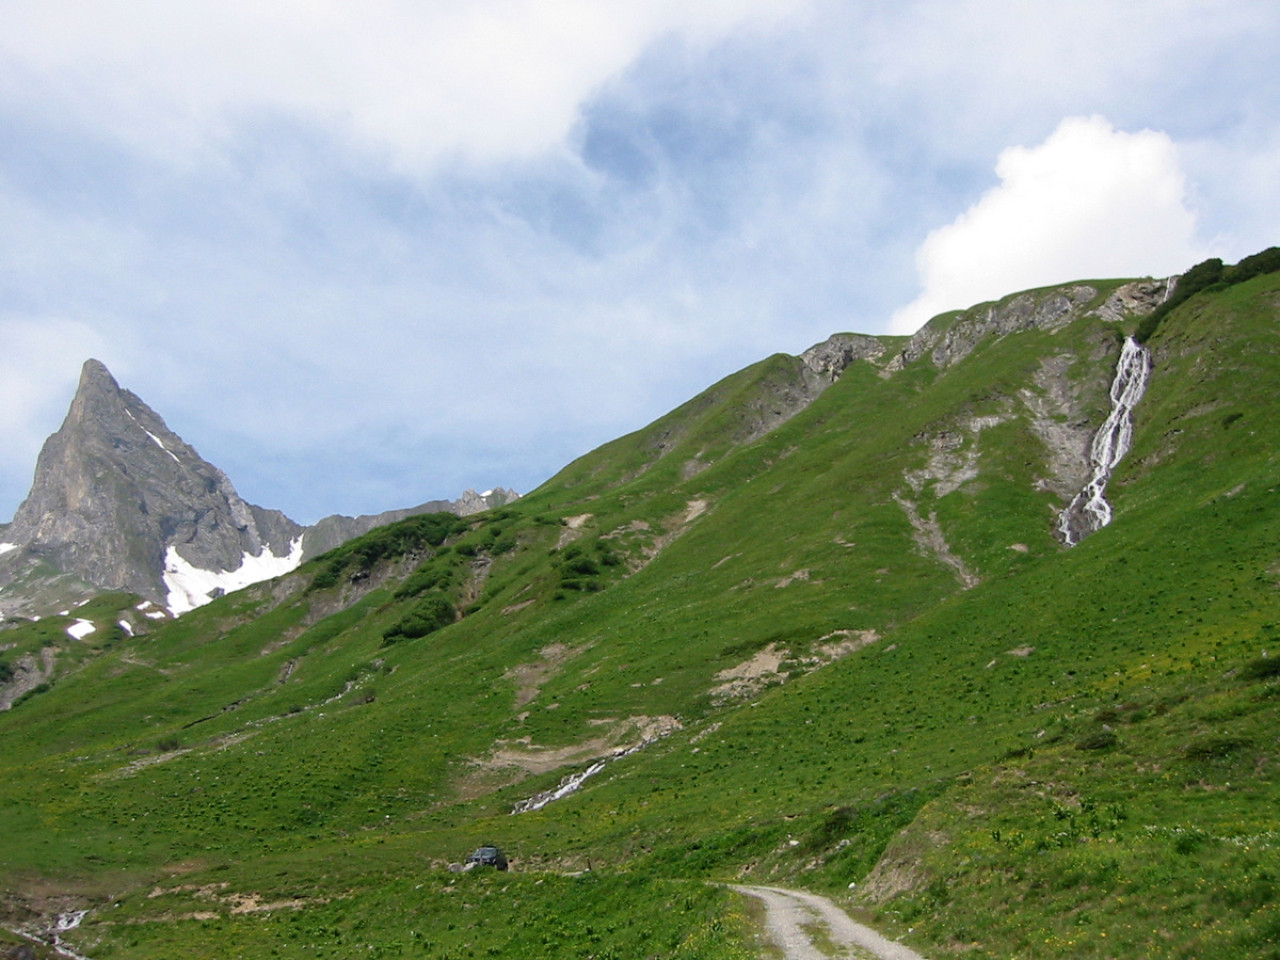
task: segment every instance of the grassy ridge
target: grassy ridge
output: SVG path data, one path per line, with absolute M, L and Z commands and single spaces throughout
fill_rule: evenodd
M 794 358 L 772 358 L 731 378 L 650 428 L 594 452 L 525 500 L 385 553 L 401 533 L 376 533 L 298 571 L 287 584 L 243 590 L 138 639 L 121 636 L 82 653 L 76 671 L 0 718 L 0 873 L 13 901 L 39 882 L 122 907 L 91 913 L 81 935 L 97 956 L 246 955 L 459 955 L 742 956 L 753 935 L 735 900 L 688 880 L 762 877 L 841 892 L 929 952 L 960 946 L 978 956 L 1266 956 L 1276 941 L 1273 759 L 1277 682 L 1268 657 L 1280 636 L 1277 487 L 1280 282 L 1273 273 L 1195 296 L 1166 316 L 1150 341 L 1157 369 L 1138 414 L 1136 445 L 1110 486 L 1117 521 L 1067 552 L 1054 541 L 1046 453 L 1026 414 L 1044 357 L 1067 356 L 1081 406 L 1100 423 L 1118 340 L 1112 327 L 1088 316 L 1055 333 L 1031 331 L 984 341 L 963 361 L 940 370 L 923 360 L 890 377 L 861 360 L 802 412 L 754 442 L 760 411 L 801 384 Z M 511 805 L 639 736 L 658 717 L 665 737 L 609 765 L 577 793 L 533 813 L 510 816 Z M 452 876 L 443 866 L 496 839 L 525 871 L 594 868 L 592 878 Z M 978 583 L 971 588 L 918 539 L 903 501 L 935 525 Z M 461 617 L 422 637 L 397 631 L 428 597 Z M 728 672 L 762 655 L 777 667 L 727 693 Z M 39 623 L 7 633 L 36 650 L 50 629 Z M 238 914 L 235 895 L 276 908 Z

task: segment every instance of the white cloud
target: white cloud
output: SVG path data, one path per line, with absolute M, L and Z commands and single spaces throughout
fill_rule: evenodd
M 43 112 L 55 101 L 60 115 L 105 131 L 141 151 L 189 161 L 244 123 L 281 116 L 300 118 L 386 157 L 400 170 L 419 172 L 441 157 L 458 156 L 485 161 L 533 156 L 561 143 L 575 122 L 580 105 L 606 80 L 622 72 L 654 39 L 676 32 L 695 42 L 715 38 L 745 24 L 771 20 L 801 6 L 806 0 L 718 0 L 690 3 L 680 0 L 491 0 L 412 3 L 382 0 L 353 4 L 335 0 L 235 0 L 214 4 L 178 4 L 156 0 L 123 0 L 115 3 L 18 0 L 7 5 L 0 47 L 0 95 Z
M 1035 147 L 1010 147 L 1001 153 L 995 168 L 1001 182 L 949 225 L 932 231 L 917 252 L 917 266 L 924 290 L 915 300 L 895 313 L 890 324 L 895 333 L 912 333 L 932 316 L 1020 290 L 1076 279 L 1169 274 L 1184 269 L 1204 256 L 1195 239 L 1196 218 L 1185 202 L 1186 186 L 1175 145 L 1166 134 L 1148 130 L 1132 134 L 1115 130 L 1105 118 L 1066 118 L 1043 144 Z

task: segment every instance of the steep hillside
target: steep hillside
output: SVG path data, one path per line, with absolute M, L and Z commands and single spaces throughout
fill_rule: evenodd
M 773 357 L 726 380 L 650 427 L 591 453 L 525 499 L 473 518 L 419 517 L 365 535 L 273 582 L 256 585 L 133 638 L 137 603 L 126 597 L 3 633 L 5 664 L 62 657 L 74 670 L 0 715 L 0 869 L 11 926 L 80 908 L 90 911 L 69 938 L 87 956 L 581 956 L 748 957 L 756 949 L 748 907 L 708 879 L 789 882 L 840 895 L 929 956 L 957 950 L 976 957 L 1265 956 L 1278 955 L 1276 735 L 1279 625 L 1280 274 L 1214 282 L 1165 309 L 1166 282 L 1092 282 L 1030 292 L 940 318 L 911 340 L 836 339 L 802 358 Z M 1108 393 L 1124 337 L 1155 311 L 1149 386 L 1134 412 L 1133 445 L 1106 488 L 1113 522 L 1066 547 L 1058 516 L 1090 477 L 1090 442 L 1112 408 Z M 445 870 L 482 842 L 499 842 L 514 862 L 511 875 Z M 79 619 L 97 627 L 81 641 L 67 633 Z

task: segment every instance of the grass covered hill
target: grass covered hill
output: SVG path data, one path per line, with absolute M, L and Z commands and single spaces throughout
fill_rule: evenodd
M 869 921 L 933 957 L 1280 957 L 1280 794 L 1275 786 L 1280 667 L 1280 273 L 1218 266 L 1215 279 L 1174 300 L 1161 283 L 1090 282 L 1034 291 L 938 318 L 914 338 L 861 338 L 836 366 L 778 355 L 734 375 L 647 428 L 591 452 L 516 504 L 463 520 L 432 514 L 376 530 L 272 583 L 253 586 L 161 626 L 125 594 L 0 633 L 0 682 L 31 681 L 0 720 L 0 883 L 7 927 L 35 927 L 75 910 L 89 911 L 63 938 L 87 957 L 757 957 L 758 923 L 745 901 L 709 880 L 787 883 L 839 896 Z M 1154 364 L 1129 451 L 1107 488 L 1114 521 L 1068 550 L 1055 535 L 1057 514 L 1088 479 L 1087 444 L 1109 411 L 1108 390 L 1122 339 L 1140 327 Z M 481 842 L 502 845 L 512 872 L 447 870 Z M 97 628 L 77 640 L 66 632 L 78 620 Z M 547 797 L 574 774 L 579 788 Z

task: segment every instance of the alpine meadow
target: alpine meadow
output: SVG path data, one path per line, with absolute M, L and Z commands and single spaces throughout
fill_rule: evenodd
M 0 634 L 0 858 L 0 952 L 28 941 L 35 955 L 140 960 L 392 957 L 736 960 L 770 954 L 759 907 L 728 884 L 782 885 L 824 894 L 882 933 L 931 958 L 1280 958 L 1280 251 L 1273 248 L 1232 266 L 1209 260 L 1172 279 L 1081 280 L 938 316 L 911 338 L 838 334 L 798 356 L 776 354 L 730 376 L 645 428 L 593 450 L 526 495 L 473 515 L 429 512 L 366 531 L 291 571 L 168 618 L 135 593 L 97 590 L 86 604 L 38 618 L 9 617 Z M 1123 349 L 1141 358 L 1144 391 L 1117 413 L 1113 382 Z M 512 869 L 456 869 L 473 849 L 500 846 Z M 1101 466 L 1095 438 L 1110 418 L 1126 442 Z M 1108 520 L 1073 503 L 1094 481 Z

